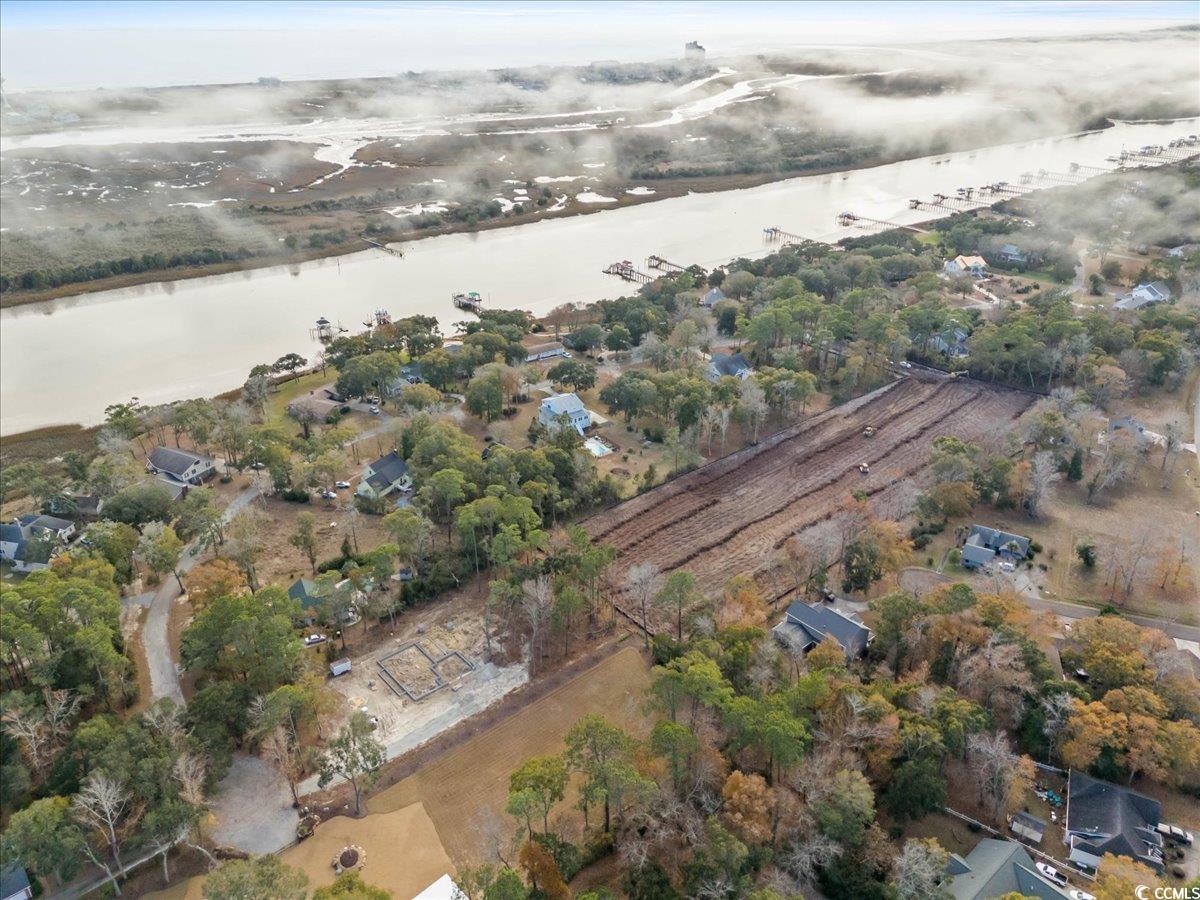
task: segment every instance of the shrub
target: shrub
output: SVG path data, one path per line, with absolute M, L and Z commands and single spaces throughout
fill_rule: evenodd
M 288 502 L 304 504 L 309 503 L 311 498 L 308 492 L 302 489 L 292 488 L 281 493 L 281 498 Z

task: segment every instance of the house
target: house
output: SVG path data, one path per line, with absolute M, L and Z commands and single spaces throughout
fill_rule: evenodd
M 1157 435 L 1147 429 L 1143 422 L 1131 416 L 1124 416 L 1118 418 L 1110 419 L 1107 426 L 1107 435 L 1111 435 L 1119 431 L 1126 431 L 1133 435 L 1139 445 L 1153 444 Z
M 1029 554 L 1030 538 L 975 524 L 971 529 L 961 549 L 963 567 L 972 570 L 988 565 L 998 557 L 1003 560 L 1014 561 L 1023 561 Z
M 707 379 L 711 382 L 717 382 L 721 377 L 730 376 L 744 380 L 750 377 L 754 370 L 742 354 L 727 355 L 718 353 L 711 356 L 707 372 Z
M 527 349 L 526 363 L 538 362 L 558 358 L 570 358 L 570 354 L 561 342 L 556 341 L 533 346 Z
M 0 870 L 0 900 L 28 900 L 33 897 L 33 889 L 26 870 L 17 863 Z
M 73 514 L 78 517 L 89 520 L 94 520 L 100 518 L 104 502 L 103 498 L 97 495 L 85 495 L 67 494 L 66 498 L 69 504 L 73 509 Z
M 312 395 L 306 395 L 291 402 L 288 406 L 289 413 L 299 421 L 328 421 L 340 408 L 341 404 L 331 399 Z
M 74 522 L 52 516 L 31 514 L 20 517 L 0 527 L 0 559 L 11 562 L 14 572 L 25 573 L 48 568 L 50 560 L 61 546 L 69 542 L 77 534 Z
M 1045 900 L 1063 900 L 1070 897 L 1068 889 L 1057 886 L 1040 875 L 1033 859 L 1023 846 L 1017 842 L 984 837 L 965 858 L 953 853 L 946 868 L 946 878 L 939 887 L 954 900 L 990 900 L 999 896 L 1017 895 Z
M 970 354 L 966 342 L 970 335 L 968 331 L 960 327 L 951 327 L 929 338 L 927 344 L 929 348 L 949 358 L 965 358 Z
M 1025 264 L 1029 261 L 1027 254 L 1014 244 L 1009 243 L 1002 246 L 998 253 L 998 255 L 1001 261 L 1012 264 Z
M 19 546 L 28 538 L 27 534 L 16 521 L 12 523 L 7 523 L 0 525 L 0 560 L 12 561 Z
M 301 625 L 308 628 L 317 622 L 321 606 L 328 597 L 335 597 L 348 601 L 339 617 L 341 625 L 347 626 L 356 624 L 360 619 L 357 611 L 365 597 L 349 579 L 343 579 L 329 588 L 323 588 L 314 580 L 302 578 L 292 583 L 288 590 L 288 596 L 299 604 L 302 614 Z
M 968 256 L 960 255 L 945 263 L 944 270 L 946 274 L 955 277 L 966 275 L 975 278 L 981 278 L 986 276 L 986 260 L 979 256 Z
M 1009 829 L 1016 835 L 1036 845 L 1041 843 L 1045 833 L 1046 823 L 1026 812 L 1017 812 L 1010 818 Z
M 365 467 L 357 491 L 359 495 L 374 498 L 382 498 L 394 491 L 406 492 L 411 490 L 412 483 L 407 464 L 397 452 L 393 451 Z
M 592 423 L 592 415 L 574 392 L 549 396 L 541 401 L 538 417 L 540 423 L 551 431 L 557 430 L 562 423 L 561 417 L 566 416 L 568 424 L 582 434 Z
M 214 476 L 216 472 L 214 460 L 185 450 L 160 446 L 151 453 L 147 463 L 147 470 L 155 474 L 163 476 L 182 484 L 199 485 Z
M 713 287 L 700 298 L 699 303 L 702 306 L 710 309 L 718 303 L 727 299 L 726 295 L 721 291 L 719 287 Z
M 1188 243 L 1171 248 L 1166 251 L 1165 255 L 1170 258 L 1182 258 L 1195 252 L 1200 248 L 1200 244 Z
M 49 515 L 26 515 L 17 520 L 19 524 L 28 528 L 33 535 L 44 535 L 60 543 L 64 543 L 70 540 L 76 533 L 75 525 L 72 521 Z
M 864 653 L 873 637 L 872 632 L 858 620 L 819 603 L 809 604 L 798 601 L 789 606 L 782 621 L 772 629 L 772 633 L 783 646 L 799 654 L 806 654 L 824 640 L 827 635 L 832 635 L 845 652 L 847 659 L 857 658 Z
M 464 895 L 449 874 L 443 874 L 439 879 L 431 884 L 415 896 L 412 900 L 453 900 Z
M 1166 302 L 1171 299 L 1171 292 L 1167 285 L 1159 280 L 1155 282 L 1139 284 L 1129 292 L 1118 297 L 1114 304 L 1114 308 L 1122 310 L 1137 310 L 1155 303 Z
M 1164 868 L 1163 839 L 1156 829 L 1160 821 L 1161 805 L 1158 801 L 1123 787 L 1093 778 L 1076 770 L 1071 770 L 1068 781 L 1068 794 L 1064 825 L 1065 833 L 1064 841 L 1070 849 L 1068 859 L 1075 864 L 1096 868 L 1105 853 L 1129 857 L 1161 873 Z
M 12 565 L 14 572 L 25 573 L 47 569 L 52 558 L 60 547 L 55 541 L 45 538 L 34 537 L 20 543 L 13 556 Z

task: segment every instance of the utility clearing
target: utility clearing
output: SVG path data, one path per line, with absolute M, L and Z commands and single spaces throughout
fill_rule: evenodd
M 947 434 L 972 442 L 1003 430 L 1031 404 L 1034 396 L 962 379 L 906 377 L 840 406 L 828 410 L 590 519 L 585 525 L 593 539 L 608 542 L 619 550 L 613 571 L 621 573 L 633 565 L 652 563 L 665 573 L 680 568 L 692 571 L 702 592 L 715 597 L 730 577 L 741 574 L 762 576 L 774 569 L 785 540 L 827 523 L 836 524 L 850 496 L 863 491 L 881 515 L 902 518 L 910 510 L 915 487 L 929 463 L 932 441 Z M 767 601 L 778 600 L 795 588 L 794 580 L 759 578 Z

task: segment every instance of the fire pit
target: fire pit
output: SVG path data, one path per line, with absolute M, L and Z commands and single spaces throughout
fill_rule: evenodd
M 365 863 L 365 853 L 362 848 L 355 845 L 349 845 L 341 850 L 332 861 L 332 869 L 339 874 L 345 871 L 362 867 Z

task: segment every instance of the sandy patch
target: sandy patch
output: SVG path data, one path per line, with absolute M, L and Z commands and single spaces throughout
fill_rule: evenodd
M 629 645 L 485 732 L 478 735 L 368 801 L 368 809 L 376 815 L 423 802 L 447 851 L 459 866 L 484 861 L 489 852 L 489 842 L 499 830 L 506 840 L 512 833 L 512 822 L 504 812 L 509 776 L 526 758 L 560 752 L 566 732 L 583 715 L 596 712 L 642 736 L 650 725 L 642 709 L 644 691 L 649 681 L 649 668 L 636 648 Z
M 387 889 L 399 900 L 413 897 L 447 873 L 453 873 L 454 867 L 441 844 L 435 827 L 422 804 L 416 803 L 396 810 L 359 819 L 336 817 L 320 825 L 312 837 L 284 852 L 281 857 L 285 863 L 308 874 L 310 890 L 330 884 L 336 878 L 331 863 L 335 855 L 348 845 L 356 845 L 364 850 L 366 861 L 361 870 L 364 880 L 372 885 Z M 158 900 L 201 900 L 204 876 L 196 876 L 162 891 L 145 895 Z
M 578 202 L 585 203 L 613 203 L 618 202 L 617 198 L 607 196 L 591 191 L 584 191 L 577 194 L 575 198 Z

